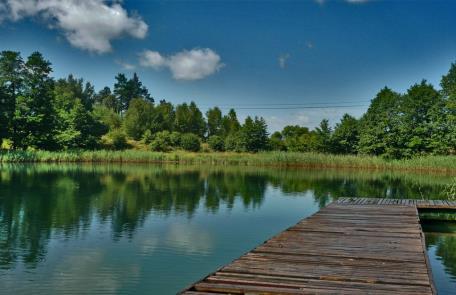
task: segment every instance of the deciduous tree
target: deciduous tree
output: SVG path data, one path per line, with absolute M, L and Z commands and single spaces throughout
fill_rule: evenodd
M 34 52 L 28 58 L 25 64 L 25 69 L 23 77 L 24 84 L 24 88 L 20 96 L 17 97 L 13 121 L 16 130 L 13 135 L 12 139 L 15 146 L 22 148 L 30 147 L 48 150 L 57 148 L 54 138 L 55 132 L 55 123 L 56 115 L 53 106 L 53 88 L 54 84 L 50 74 L 52 72 L 51 63 L 43 58 L 40 52 Z

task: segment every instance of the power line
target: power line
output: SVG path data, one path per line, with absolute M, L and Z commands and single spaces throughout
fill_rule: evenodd
M 234 108 L 236 110 L 283 110 L 304 109 L 325 109 L 342 108 L 346 108 L 365 107 L 369 105 L 367 104 L 361 104 L 359 105 L 337 105 L 315 106 L 302 106 L 298 105 L 294 106 L 287 106 L 279 107 L 281 106 L 273 107 L 238 107 L 234 106 L 232 107 L 218 107 L 223 110 Z
M 306 107 L 316 105 L 331 105 L 335 103 L 333 102 L 309 102 L 305 103 L 265 103 L 235 104 L 221 104 L 216 106 L 221 107 L 247 107 L 268 106 L 299 106 Z M 337 102 L 337 105 L 344 104 L 353 104 L 366 103 L 370 103 L 370 100 L 361 100 L 359 101 L 341 101 Z M 205 104 L 201 104 L 198 106 L 211 107 L 212 105 Z

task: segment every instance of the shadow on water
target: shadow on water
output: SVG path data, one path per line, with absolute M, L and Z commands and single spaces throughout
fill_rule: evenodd
M 433 212 L 432 219 L 427 219 L 421 222 L 424 233 L 425 231 L 427 253 L 430 259 L 434 279 L 438 293 L 439 294 L 453 294 L 456 289 L 456 211 L 444 212 L 445 217 L 449 217 L 452 215 L 452 221 L 445 221 L 439 220 L 439 212 Z
M 247 210 L 261 210 L 269 188 L 280 191 L 280 196 L 311 196 L 316 207 L 323 207 L 338 197 L 364 197 L 438 199 L 445 198 L 445 186 L 451 181 L 451 176 L 442 175 L 343 170 L 276 169 L 253 167 L 226 167 L 155 165 L 40 165 L 0 165 L 0 271 L 14 268 L 18 260 L 30 269 L 36 268 L 45 258 L 53 236 L 58 235 L 68 239 L 85 235 L 95 225 L 107 225 L 110 229 L 110 239 L 115 242 L 122 238 L 132 239 L 151 216 L 163 218 L 181 216 L 188 220 L 193 220 L 197 210 L 202 210 L 208 214 L 217 214 L 222 207 L 229 211 L 239 202 Z M 456 238 L 452 236 L 438 239 L 428 238 L 429 244 L 437 248 L 436 255 L 443 260 L 449 272 L 456 276 Z

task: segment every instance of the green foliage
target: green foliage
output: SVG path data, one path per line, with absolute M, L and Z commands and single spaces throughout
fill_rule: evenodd
M 151 150 L 156 151 L 162 152 L 166 152 L 172 150 L 172 144 L 170 138 L 170 132 L 168 131 L 162 131 L 155 134 L 149 146 L 150 146 Z
M 123 113 L 128 110 L 130 103 L 133 99 L 141 98 L 153 102 L 153 100 L 149 94 L 147 88 L 143 86 L 138 77 L 136 73 L 134 73 L 133 78 L 128 80 L 124 74 L 120 73 L 115 77 L 116 81 L 114 85 L 114 94 L 117 101 L 114 105 L 119 109 L 116 110 L 120 113 Z
M 111 109 L 103 105 L 95 105 L 92 110 L 92 114 L 95 120 L 102 123 L 109 131 L 114 131 L 112 130 L 120 129 L 122 125 L 122 120 L 119 114 L 115 112 Z
M 181 144 L 181 142 L 182 134 L 178 132 L 173 131 L 175 132 L 171 132 L 169 136 L 170 138 L 171 146 L 175 147 L 179 147 Z
M 445 99 L 454 100 L 456 100 L 456 63 L 452 63 L 449 70 L 447 74 L 442 77 L 441 82 L 440 84 L 442 89 L 442 93 Z
M 223 137 L 226 137 L 231 134 L 238 132 L 240 129 L 240 124 L 237 118 L 237 115 L 234 109 L 230 109 L 230 110 L 227 115 L 223 116 L 222 121 L 222 128 L 221 132 Z
M 236 112 L 232 109 L 224 116 L 218 106 L 208 110 L 205 117 L 194 102 L 177 105 L 161 100 L 158 105 L 153 105 L 153 99 L 136 74 L 130 78 L 118 73 L 112 92 L 108 86 L 96 93 L 94 87 L 89 83 L 70 75 L 65 79 L 53 80 L 51 64 L 38 52 L 32 53 L 24 63 L 19 52 L 1 51 L 0 56 L 0 141 L 10 143 L 2 147 L 14 149 L 41 149 L 50 150 L 93 149 L 99 147 L 101 142 L 110 148 L 125 148 L 128 139 L 134 147 L 142 147 L 137 141 L 141 140 L 155 150 L 168 151 L 178 148 L 190 150 L 200 150 L 201 140 L 208 139 L 203 148 L 219 151 L 258 152 L 270 149 L 291 152 L 307 152 L 372 155 L 398 159 L 434 155 L 447 155 L 456 154 L 456 64 L 452 64 L 447 74 L 442 77 L 441 84 L 442 90 L 438 91 L 426 81 L 413 85 L 405 94 L 399 94 L 386 87 L 381 90 L 372 101 L 367 111 L 359 120 L 347 114 L 332 129 L 327 119 L 313 130 L 303 126 L 285 126 L 281 132 L 276 132 L 269 138 L 264 118 L 248 117 L 242 125 L 238 121 Z
M 16 105 L 17 98 L 23 92 L 24 67 L 24 63 L 19 53 L 20 52 L 8 51 L 2 51 L 0 54 L 0 141 L 4 138 L 12 138 L 16 133 L 16 127 L 13 123 L 13 121 Z
M 341 154 L 356 154 L 358 146 L 359 139 L 358 120 L 348 114 L 344 114 L 343 118 L 342 118 L 340 123 L 337 124 L 331 138 L 333 152 Z
M 397 140 L 398 124 L 399 106 L 401 102 L 401 95 L 386 87 L 380 91 L 372 101 L 367 111 L 360 120 L 360 129 L 359 152 L 363 154 L 382 155 L 389 157 L 395 157 L 395 150 L 397 150 Z
M 146 130 L 151 130 L 154 113 L 154 108 L 152 103 L 141 98 L 135 98 L 130 101 L 130 106 L 125 114 L 124 122 L 123 120 L 125 130 L 127 135 L 136 140 L 140 140 Z
M 331 133 L 332 131 L 329 125 L 329 121 L 327 119 L 323 119 L 320 124 L 316 129 L 317 140 L 316 145 L 316 149 L 321 152 L 326 153 L 332 152 Z
M 222 114 L 221 110 L 217 107 L 208 110 L 206 114 L 207 120 L 207 125 L 208 137 L 210 137 L 216 135 L 221 135 L 223 130 L 221 129 L 223 128 L 222 123 Z
M 28 58 L 24 66 L 23 81 L 23 90 L 18 96 L 16 100 L 15 109 L 13 120 L 14 130 L 12 137 L 14 147 L 24 148 L 28 147 L 47 150 L 56 149 L 57 147 L 54 139 L 55 131 L 56 114 L 53 105 L 53 91 L 54 83 L 51 77 L 49 76 L 52 70 L 50 62 L 44 59 L 40 53 L 34 52 Z
M 284 142 L 282 133 L 278 131 L 277 131 L 273 133 L 270 138 L 270 146 L 272 150 L 281 151 L 286 151 L 287 149 L 287 148 Z
M 180 139 L 180 144 L 181 148 L 187 151 L 189 151 L 196 152 L 200 150 L 201 146 L 200 138 L 196 135 L 192 133 L 191 133 L 182 134 L 182 135 Z
M 63 123 L 65 127 L 58 130 L 56 136 L 57 143 L 62 147 L 66 149 L 76 148 L 93 149 L 98 147 L 98 141 L 101 136 L 107 132 L 107 127 L 97 121 L 92 117 L 91 113 L 87 111 L 79 100 L 76 100 L 73 106 L 68 113 L 59 113 L 59 123 Z
M 433 111 L 435 106 L 440 103 L 441 98 L 438 92 L 432 86 L 423 80 L 420 84 L 416 84 L 409 88 L 406 95 L 404 95 L 399 107 L 400 113 L 398 120 L 398 140 L 399 150 L 395 153 L 400 157 L 410 157 L 416 155 L 433 153 L 432 142 L 436 138 L 432 138 L 435 131 L 432 122 Z
M 244 143 L 244 138 L 241 133 L 240 131 L 236 132 L 233 132 L 228 135 L 225 139 L 225 150 L 228 151 L 240 152 L 244 151 L 245 146 Z
M 221 136 L 215 135 L 213 135 L 208 138 L 208 143 L 210 148 L 214 151 L 224 151 L 225 149 L 225 144 L 224 140 Z
M 170 151 L 181 146 L 181 134 L 177 132 L 170 132 L 166 130 L 165 131 L 161 131 L 154 134 L 151 141 L 149 147 L 150 145 L 151 150 L 155 151 L 166 152 Z
M 115 113 L 119 113 L 120 111 L 120 105 L 116 97 L 111 91 L 110 87 L 105 87 L 99 91 L 95 96 L 95 103 L 99 106 L 103 106 L 107 108 Z
M 151 131 L 152 130 L 146 130 L 143 135 L 141 141 L 142 139 L 142 142 L 146 144 L 150 144 L 154 137 L 154 136 Z
M 444 100 L 444 105 L 443 109 L 445 116 L 444 118 L 440 117 L 440 121 L 444 121 L 440 125 L 446 126 L 446 132 L 447 133 L 443 134 L 444 139 L 442 140 L 447 146 L 446 152 L 452 154 L 456 154 L 456 63 L 452 63 L 452 64 L 448 73 L 442 77 L 441 83 L 443 100 Z
M 251 117 L 247 117 L 241 129 L 241 138 L 242 138 L 241 142 L 245 151 L 251 152 L 255 152 L 267 150 L 269 147 L 269 142 L 266 121 L 262 118 L 255 117 L 253 120 Z
M 185 103 L 181 104 L 176 107 L 175 117 L 175 121 L 174 126 L 176 131 L 183 133 L 192 133 L 197 135 L 203 137 L 206 131 L 206 123 L 202 114 L 194 102 L 191 102 L 189 105 Z
M 105 146 L 106 147 L 110 149 L 117 150 L 123 150 L 128 148 L 129 147 L 125 133 L 121 130 L 117 129 L 112 131 L 103 136 L 103 142 Z
M 60 147 L 65 149 L 80 148 L 92 149 L 97 147 L 100 137 L 108 131 L 108 127 L 104 125 L 96 118 L 91 111 L 94 100 L 93 88 L 88 82 L 83 87 L 83 79 L 76 79 L 71 75 L 66 79 L 60 79 L 55 83 L 54 92 L 54 100 L 53 104 L 56 112 L 56 134 L 55 136 L 56 142 Z
M 315 131 L 309 131 L 308 128 L 295 125 L 296 126 L 285 126 L 281 133 L 282 137 L 282 145 L 284 150 L 296 152 L 304 152 L 317 151 L 317 135 Z
M 155 107 L 156 114 L 154 124 L 156 132 L 157 131 L 165 130 L 172 131 L 174 127 L 175 116 L 175 112 L 174 107 L 170 102 L 166 102 L 165 100 L 161 100 L 159 104 Z
M 454 173 L 456 169 L 456 156 L 435 156 L 431 155 L 409 159 L 385 159 L 380 157 L 363 155 L 337 155 L 316 153 L 272 152 L 248 153 L 210 153 L 206 154 L 200 153 L 196 154 L 178 150 L 168 153 L 137 150 L 129 150 L 117 151 L 107 150 L 85 151 L 81 150 L 57 151 L 30 151 L 14 150 L 12 151 L 0 151 L 0 163 L 39 162 L 92 162 L 96 163 L 127 162 L 142 162 L 146 163 L 165 162 L 196 164 L 230 165 L 253 166 L 256 170 L 260 165 L 268 166 L 272 165 L 286 167 L 315 167 L 325 168 L 329 167 L 369 169 L 370 173 L 375 170 L 390 170 L 415 171 L 423 175 L 424 180 L 429 178 L 428 174 L 422 174 L 423 171 L 436 171 L 448 173 Z M 442 184 L 446 185 L 452 181 L 450 179 Z
M 291 126 L 289 125 L 290 126 L 285 126 L 281 132 L 284 138 L 288 138 L 299 137 L 305 134 L 307 134 L 309 133 L 309 129 L 306 127 L 302 127 L 298 125 Z
M 288 150 L 298 152 L 319 152 L 320 150 L 328 150 L 329 148 L 330 147 L 326 147 L 322 148 L 321 145 L 318 134 L 314 131 L 306 133 L 305 133 L 298 137 L 293 137 L 286 140 L 286 144 L 288 148 Z

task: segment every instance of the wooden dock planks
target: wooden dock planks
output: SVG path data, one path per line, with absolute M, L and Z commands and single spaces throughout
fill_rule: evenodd
M 439 208 L 445 204 L 449 206 L 456 205 L 445 202 L 418 202 L 414 200 L 397 200 L 366 198 L 340 198 L 315 214 L 282 232 L 251 251 L 206 277 L 181 293 L 187 295 L 232 294 L 435 294 L 430 268 L 425 249 L 424 238 L 419 221 L 417 208 L 421 206 L 425 208 Z
M 353 204 L 366 205 L 370 204 L 375 205 L 404 205 L 415 206 L 419 209 L 447 209 L 456 210 L 456 201 L 444 200 L 431 200 L 409 199 L 393 199 L 371 198 L 339 198 L 335 203 L 342 204 L 347 204 L 351 205 Z

